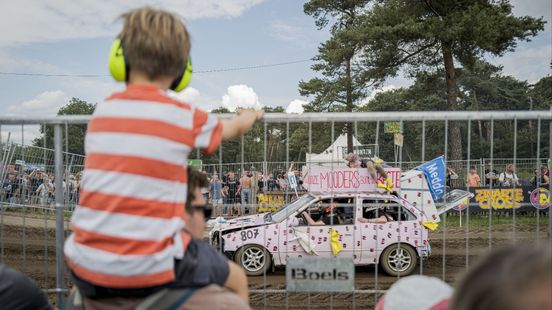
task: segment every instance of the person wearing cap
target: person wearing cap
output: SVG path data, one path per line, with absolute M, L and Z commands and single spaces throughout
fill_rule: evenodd
M 387 290 L 386 294 L 381 297 L 375 307 L 376 310 L 402 310 L 406 309 L 413 310 L 447 310 L 453 291 L 452 287 L 443 281 L 437 278 L 419 275 L 415 275 L 402 278 L 396 282 Z
M 370 175 L 376 184 L 377 188 L 384 189 L 391 193 L 392 191 L 393 184 L 391 180 L 386 173 L 382 165 L 383 161 L 377 157 L 371 158 L 367 160 L 361 160 L 358 154 L 350 153 L 343 158 L 347 161 L 347 167 L 352 168 L 367 168 Z M 383 177 L 385 181 L 381 183 L 378 179 L 377 174 L 378 173 Z

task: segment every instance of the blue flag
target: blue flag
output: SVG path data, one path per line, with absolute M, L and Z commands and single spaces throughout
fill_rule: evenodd
M 443 197 L 445 190 L 445 164 L 443 155 L 436 158 L 417 167 L 416 169 L 422 171 L 424 174 L 430 191 L 434 201 L 436 201 Z

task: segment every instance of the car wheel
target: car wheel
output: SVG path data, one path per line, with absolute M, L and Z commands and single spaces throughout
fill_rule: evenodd
M 380 260 L 380 264 L 386 274 L 393 276 L 406 276 L 412 273 L 416 266 L 418 257 L 416 251 L 410 245 L 406 244 L 393 244 L 385 249 L 381 255 Z
M 246 245 L 241 248 L 236 252 L 235 259 L 236 263 L 242 267 L 245 271 L 246 275 L 251 276 L 256 276 L 261 275 L 268 271 L 271 264 L 271 256 L 269 252 L 263 247 L 259 245 L 252 244 L 250 245 Z

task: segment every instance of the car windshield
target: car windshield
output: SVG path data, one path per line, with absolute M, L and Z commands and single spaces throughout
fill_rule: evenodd
M 296 211 L 301 207 L 308 203 L 314 199 L 314 197 L 309 194 L 305 194 L 305 195 L 301 197 L 297 200 L 285 207 L 281 209 L 276 212 L 271 214 L 271 220 L 276 223 L 278 223 L 282 221 L 286 218 L 291 214 Z

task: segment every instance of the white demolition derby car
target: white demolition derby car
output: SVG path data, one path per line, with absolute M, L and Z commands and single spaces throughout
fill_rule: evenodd
M 239 217 L 229 220 L 217 219 L 212 223 L 213 227 L 209 233 L 209 242 L 242 267 L 248 276 L 261 275 L 276 266 L 285 266 L 289 258 L 314 256 L 351 258 L 355 265 L 379 264 L 387 274 L 404 276 L 410 274 L 415 268 L 419 259 L 430 255 L 431 249 L 428 239 L 428 229 L 435 229 L 439 220 L 439 215 L 470 198 L 470 192 L 455 190 L 449 192 L 438 202 L 434 202 L 428 186 L 432 183 L 427 181 L 423 171 L 411 170 L 402 174 L 397 170 L 389 169 L 388 174 L 392 176 L 395 189 L 401 196 L 376 191 L 368 176 L 350 169 L 340 169 L 341 174 L 337 174 L 333 168 L 329 175 L 320 168 L 304 180 L 309 192 L 276 212 Z

